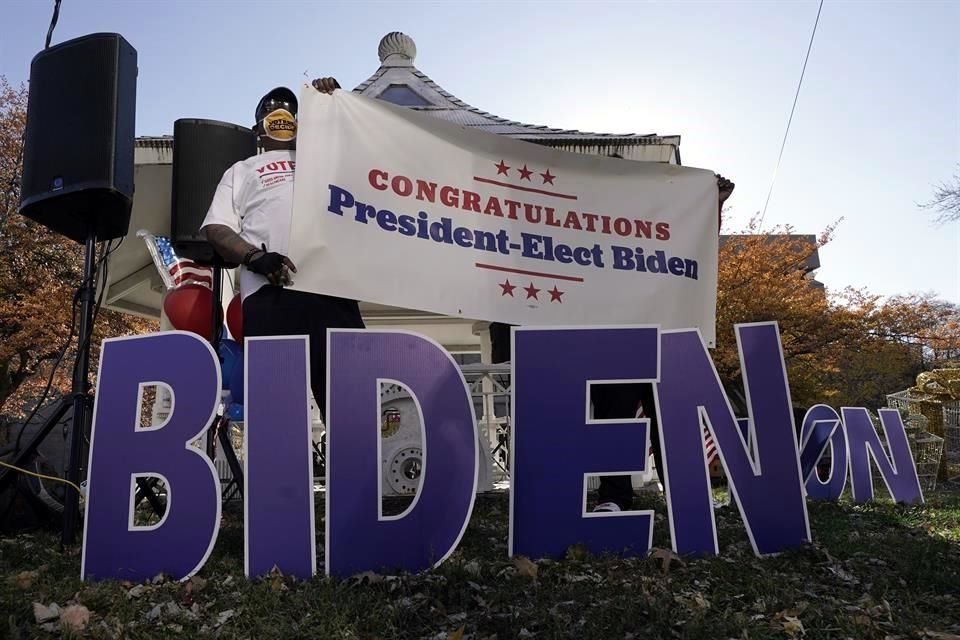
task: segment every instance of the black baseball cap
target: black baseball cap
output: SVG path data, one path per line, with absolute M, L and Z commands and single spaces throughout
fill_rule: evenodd
M 285 103 L 289 106 L 288 110 L 295 116 L 298 110 L 298 101 L 296 96 L 293 91 L 286 87 L 281 86 L 273 89 L 266 93 L 259 101 L 255 111 L 255 120 L 258 124 L 272 109 L 267 110 L 271 103 Z

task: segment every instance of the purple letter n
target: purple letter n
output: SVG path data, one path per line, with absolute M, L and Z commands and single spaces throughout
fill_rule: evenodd
M 716 531 L 703 440 L 703 428 L 710 429 L 755 553 L 759 555 L 778 552 L 811 540 L 786 372 L 776 323 L 739 324 L 735 327 L 753 432 L 754 452 L 747 446 L 709 355 L 697 330 L 672 331 L 663 333 L 661 382 L 658 387 L 658 407 L 672 538 L 675 551 L 682 554 L 710 555 L 717 553 Z
M 103 342 L 89 456 L 88 489 L 81 578 L 140 581 L 164 573 L 183 580 L 202 568 L 216 539 L 220 517 L 220 484 L 215 468 L 203 450 L 191 445 L 210 425 L 220 399 L 220 372 L 218 360 L 209 344 L 191 333 L 171 332 L 138 337 L 109 339 Z M 133 501 L 136 478 L 144 476 L 161 477 L 166 485 L 167 501 L 166 510 L 159 524 L 138 527 L 134 522 Z M 144 388 L 153 385 L 164 385 L 172 395 L 171 413 L 163 425 L 140 427 L 140 412 Z
M 843 407 L 841 411 L 847 441 L 853 501 L 859 504 L 873 500 L 874 496 L 871 467 L 868 459 L 872 458 L 892 498 L 897 502 L 909 504 L 924 503 L 914 459 L 901 417 L 897 410 L 886 408 L 879 410 L 880 425 L 884 432 L 887 445 L 885 450 L 865 408 Z

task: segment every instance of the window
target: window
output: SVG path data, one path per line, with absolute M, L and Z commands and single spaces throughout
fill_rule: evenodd
M 400 106 L 412 107 L 431 106 L 431 103 L 406 85 L 396 84 L 392 84 L 385 89 L 377 98 Z

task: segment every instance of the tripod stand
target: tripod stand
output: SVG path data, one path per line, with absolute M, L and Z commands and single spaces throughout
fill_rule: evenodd
M 216 442 L 220 443 L 233 477 L 223 490 L 222 496 L 225 501 L 237 493 L 242 497 L 243 483 L 243 468 L 232 445 L 229 433 L 230 421 L 225 411 L 223 415 L 216 415 L 206 434 L 205 450 L 211 461 L 215 460 Z M 213 267 L 212 284 L 211 309 L 212 325 L 209 341 L 218 359 L 223 365 L 223 357 L 220 352 L 221 338 L 223 326 L 222 301 L 222 276 L 225 265 L 218 255 L 214 254 L 212 258 L 206 255 L 197 259 L 195 263 Z M 150 503 L 157 516 L 163 516 L 165 506 L 155 491 L 157 480 L 153 478 L 137 478 L 138 486 L 135 497 L 135 506 L 145 499 Z
M 215 456 L 215 444 L 218 439 L 232 474 L 231 482 L 223 489 L 223 498 L 227 499 L 237 493 L 242 497 L 243 487 L 243 470 L 232 444 L 230 437 L 230 421 L 224 410 L 224 415 L 216 417 L 214 423 L 209 430 L 207 438 L 207 452 L 212 461 Z M 215 251 L 212 263 L 213 269 L 212 298 L 212 323 L 211 346 L 223 364 L 220 353 L 221 335 L 223 327 L 222 288 L 222 277 L 225 264 Z
M 69 460 L 66 472 L 67 479 L 75 485 L 79 485 L 82 445 L 92 418 L 93 399 L 90 394 L 89 372 L 89 356 L 93 329 L 96 289 L 95 276 L 96 231 L 91 227 L 86 236 L 82 281 L 77 294 L 81 305 L 76 359 L 73 373 L 71 393 L 59 400 L 55 408 L 24 448 L 20 450 L 9 463 L 20 468 L 37 453 L 37 448 L 68 410 L 73 409 Z M 62 536 L 62 545 L 74 544 L 79 515 L 79 495 L 73 490 L 68 490 L 65 495 Z M 13 480 L 14 470 L 4 467 L 0 472 L 0 489 Z

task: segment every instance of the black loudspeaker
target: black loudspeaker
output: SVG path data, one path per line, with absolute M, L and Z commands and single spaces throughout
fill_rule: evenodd
M 34 57 L 31 66 L 21 192 L 20 213 L 78 242 L 84 242 L 92 230 L 99 240 L 107 240 L 127 235 L 134 189 L 134 153 L 137 59 L 136 50 L 119 34 L 92 34 L 45 49 Z
M 178 119 L 174 124 L 173 175 L 171 225 L 171 233 L 176 253 L 202 264 L 212 264 L 215 256 L 212 246 L 207 243 L 199 230 L 212 201 L 216 188 L 227 169 L 235 163 L 255 155 L 257 150 L 257 137 L 250 128 L 224 122 L 199 119 Z M 238 265 L 223 265 L 231 268 Z

